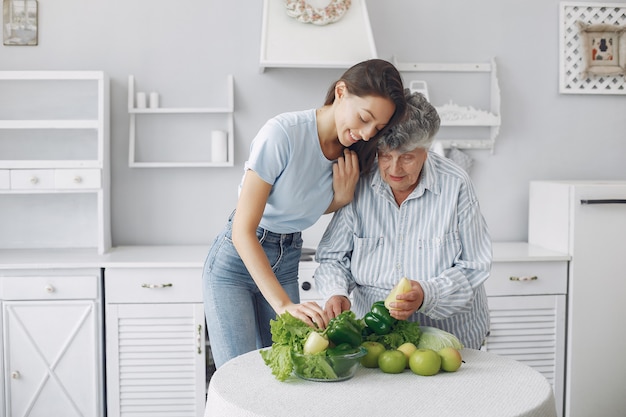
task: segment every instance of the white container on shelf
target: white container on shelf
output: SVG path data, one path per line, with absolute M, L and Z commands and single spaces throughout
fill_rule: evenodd
M 149 108 L 155 109 L 153 108 L 159 108 L 160 103 L 159 102 L 159 94 L 156 92 L 151 92 L 149 98 Z
M 213 130 L 211 138 L 211 161 L 215 163 L 222 163 L 227 162 L 228 152 L 228 136 L 226 131 L 218 130 Z
M 136 107 L 139 108 L 146 108 L 147 102 L 146 93 L 142 92 L 137 92 L 136 97 Z

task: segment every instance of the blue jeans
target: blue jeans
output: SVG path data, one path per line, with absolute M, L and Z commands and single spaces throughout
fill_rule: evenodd
M 226 226 L 215 239 L 206 258 L 203 270 L 203 294 L 205 314 L 212 355 L 217 368 L 230 359 L 253 350 L 271 346 L 270 320 L 276 318 L 276 313 L 260 292 L 232 243 L 232 214 Z M 303 242 L 300 233 L 278 234 L 258 227 L 257 236 L 279 281 L 293 302 L 299 304 L 298 266 Z

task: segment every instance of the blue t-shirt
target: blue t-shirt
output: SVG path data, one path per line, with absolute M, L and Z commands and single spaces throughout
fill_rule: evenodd
M 310 110 L 284 113 L 269 120 L 260 130 L 252 142 L 249 159 L 245 164 L 244 171 L 253 170 L 266 182 L 273 185 L 259 226 L 276 233 L 291 233 L 301 231 L 313 225 L 324 213 L 330 204 L 333 196 L 332 181 L 332 166 L 334 161 L 329 160 L 323 155 L 319 141 L 316 120 L 315 109 Z

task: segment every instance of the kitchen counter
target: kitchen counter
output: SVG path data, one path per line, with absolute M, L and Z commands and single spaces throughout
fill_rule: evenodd
M 173 245 L 167 246 L 119 246 L 113 248 L 105 254 L 98 254 L 95 250 L 85 249 L 4 249 L 0 250 L 0 269 L 30 269 L 112 267 L 202 267 L 209 249 L 209 245 L 187 245 L 183 246 Z M 493 242 L 493 262 L 512 262 L 570 260 L 568 255 L 546 249 L 523 242 Z

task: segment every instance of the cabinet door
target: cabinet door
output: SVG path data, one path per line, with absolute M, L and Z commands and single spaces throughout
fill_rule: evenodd
M 203 417 L 205 404 L 206 379 L 204 312 L 202 303 L 180 303 L 176 304 L 110 304 L 106 305 L 107 366 L 108 417 L 154 416 L 167 417 Z
M 520 361 L 542 373 L 551 384 L 554 390 L 559 416 L 562 415 L 564 371 L 565 335 L 565 313 L 566 295 L 552 295 L 536 296 L 518 296 L 488 297 L 491 323 L 490 333 L 485 342 L 485 350 Z
M 46 417 L 53 416 L 76 417 L 101 416 L 100 390 L 101 386 L 99 321 L 98 304 L 92 300 L 57 300 L 53 301 L 3 301 L 4 367 L 4 382 L 6 390 L 5 411 L 7 416 L 18 417 Z

